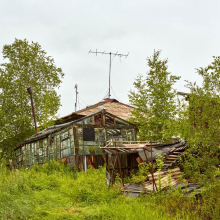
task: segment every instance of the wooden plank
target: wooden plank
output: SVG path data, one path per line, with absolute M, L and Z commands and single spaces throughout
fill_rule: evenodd
M 164 163 L 164 166 L 172 166 L 174 164 L 170 163 Z
M 167 155 L 170 157 L 174 158 L 178 158 L 178 156 L 176 155 Z
M 173 154 L 180 155 L 184 154 L 182 153 L 184 152 L 173 152 Z
M 144 144 L 123 144 L 124 147 L 128 149 L 137 148 L 142 148 L 146 145 Z
M 176 172 L 180 172 L 180 168 L 176 168 L 171 170 L 172 173 Z
M 172 164 L 176 162 L 178 160 L 166 160 L 165 159 L 164 164 L 172 163 Z
M 179 158 L 175 157 L 166 157 L 165 160 L 177 160 Z

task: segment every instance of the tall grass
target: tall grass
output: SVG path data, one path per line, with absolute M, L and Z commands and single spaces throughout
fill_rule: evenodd
M 160 194 L 154 195 L 141 195 L 141 197 L 134 199 L 130 199 L 121 194 L 117 186 L 112 188 L 108 188 L 105 182 L 105 169 L 101 168 L 96 170 L 90 169 L 86 172 L 78 172 L 59 162 L 52 161 L 43 167 L 36 165 L 31 169 L 23 169 L 12 172 L 5 167 L 0 167 L 0 218 L 3 219 L 121 219 L 153 219 L 219 219 L 220 195 L 220 185 L 218 182 L 212 187 L 205 192 L 201 200 L 197 200 L 193 198 L 184 198 L 179 191 L 171 193 L 171 195 Z

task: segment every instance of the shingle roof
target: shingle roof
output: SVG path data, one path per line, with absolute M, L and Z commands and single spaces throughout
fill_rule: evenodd
M 79 110 L 61 118 L 60 119 L 65 121 L 66 120 L 73 118 L 75 118 L 76 115 L 81 115 L 85 116 L 89 114 L 91 114 L 99 110 L 100 109 L 99 106 L 103 107 L 106 111 L 110 113 L 127 121 L 130 118 L 131 114 L 131 110 L 132 112 L 135 108 L 126 104 L 120 102 L 115 99 L 106 99 L 104 100 L 91 106 L 85 108 L 81 110 Z

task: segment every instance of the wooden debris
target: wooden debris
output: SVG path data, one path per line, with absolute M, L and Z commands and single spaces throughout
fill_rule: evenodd
M 154 173 L 154 177 L 157 186 L 161 185 L 162 188 L 169 186 L 172 186 L 178 183 L 178 179 L 182 177 L 182 176 L 181 172 L 179 168 L 175 168 L 175 169 L 170 170 L 170 172 L 156 172 Z M 145 189 L 149 190 L 151 189 L 150 184 L 146 185 L 145 184 Z M 152 179 L 151 175 L 148 175 L 149 181 L 150 183 L 152 180 Z M 159 175 L 161 179 L 160 180 L 160 184 L 159 181 Z
M 141 157 L 140 156 L 136 158 L 136 159 L 138 163 L 142 163 L 143 161 Z

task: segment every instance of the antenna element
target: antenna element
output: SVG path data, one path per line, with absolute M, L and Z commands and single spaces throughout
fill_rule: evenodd
M 128 58 L 126 57 L 130 54 L 128 53 L 127 55 L 123 54 L 118 54 L 118 50 L 116 53 L 112 53 L 110 52 L 108 53 L 104 51 L 105 52 L 97 52 L 97 48 L 95 52 L 90 50 L 89 53 L 95 53 L 97 57 L 97 53 L 98 55 L 99 53 L 103 55 L 104 54 L 110 55 L 110 59 L 109 70 L 109 90 L 108 95 L 109 99 L 111 95 L 110 92 L 110 87 L 111 89 L 110 81 L 111 77 L 110 79 L 111 75 L 111 62 L 112 62 L 111 58 L 112 54 L 115 58 L 115 56 L 119 56 L 120 58 L 123 57 Z

